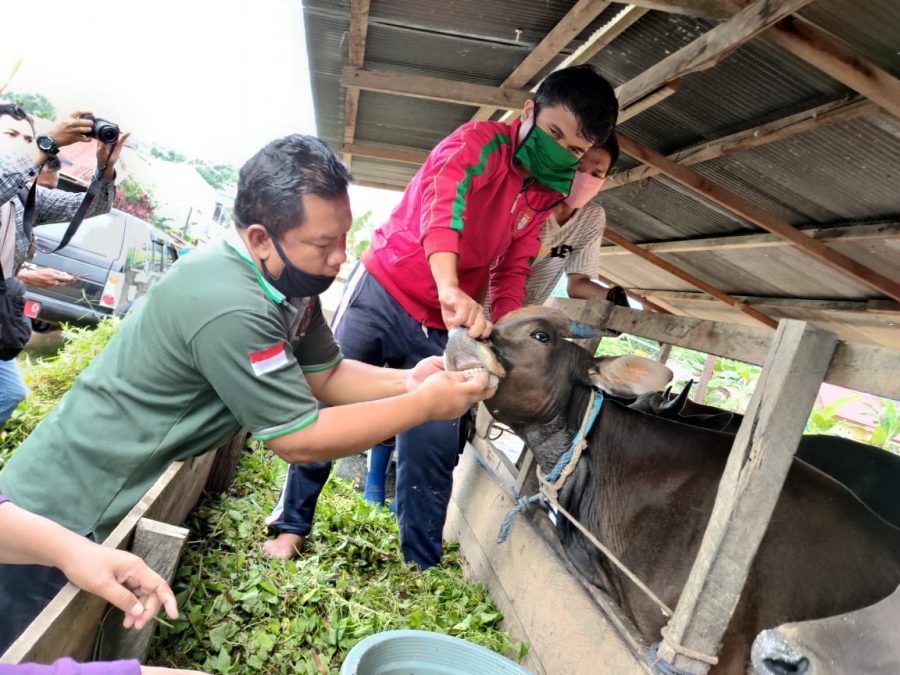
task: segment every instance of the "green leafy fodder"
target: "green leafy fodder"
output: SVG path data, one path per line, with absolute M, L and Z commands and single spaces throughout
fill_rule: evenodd
M 198 509 L 190 526 L 194 534 L 174 583 L 183 616 L 169 627 L 162 626 L 149 662 L 217 673 L 337 673 L 347 652 L 361 639 L 384 630 L 410 628 L 435 631 L 463 638 L 510 656 L 523 657 L 528 647 L 514 644 L 499 627 L 502 616 L 482 585 L 464 582 L 455 544 L 448 547 L 442 566 L 423 572 L 402 561 L 395 518 L 386 511 L 369 507 L 346 481 L 332 477 L 318 501 L 315 531 L 299 559 L 288 562 L 267 558 L 259 549 L 265 534 L 263 518 L 272 509 L 285 464 L 263 448 L 255 448 L 244 455 L 233 489 L 220 498 L 207 501 Z
M 72 385 L 77 377 L 103 349 L 118 329 L 120 321 L 116 318 L 104 319 L 96 328 L 64 327 L 65 346 L 54 356 L 38 359 L 25 358 L 20 364 L 28 392 L 26 399 L 18 406 L 0 434 L 0 469 L 16 448 L 50 412 Z

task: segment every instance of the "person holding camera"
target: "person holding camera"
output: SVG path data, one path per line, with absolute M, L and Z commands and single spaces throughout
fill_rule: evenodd
M 33 237 L 25 222 L 25 204 L 32 182 L 37 180 L 43 166 L 56 156 L 61 148 L 77 142 L 88 142 L 98 137 L 97 158 L 99 189 L 84 217 L 88 217 L 109 212 L 115 197 L 115 166 L 128 133 L 120 133 L 115 125 L 95 118 L 88 111 L 77 111 L 57 122 L 46 136 L 36 134 L 32 120 L 20 106 L 0 103 L 0 263 L 5 278 L 17 276 L 20 281 L 34 287 L 51 288 L 71 283 L 75 278 L 63 272 L 48 268 L 32 270 L 21 269 L 24 262 L 30 257 Z M 69 221 L 73 218 L 85 194 L 35 186 L 34 225 Z M 16 362 L 0 360 L 0 429 L 27 393 Z

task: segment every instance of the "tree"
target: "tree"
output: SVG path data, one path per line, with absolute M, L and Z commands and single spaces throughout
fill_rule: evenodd
M 373 212 L 369 210 L 354 219 L 348 232 L 347 237 L 347 252 L 350 257 L 359 259 L 370 243 L 372 232 L 374 230 L 373 217 Z
M 167 231 L 173 232 L 167 221 L 155 213 L 157 205 L 152 189 L 144 185 L 134 177 L 128 176 L 117 186 L 114 204 L 115 208 L 135 216 L 156 226 Z
M 17 93 L 9 92 L 5 95 L 11 102 L 21 107 L 28 113 L 42 119 L 56 119 L 56 113 L 55 108 L 51 102 L 43 95 L 30 93 Z
M 182 163 L 186 161 L 186 156 L 173 150 L 159 146 L 155 144 L 151 148 L 151 155 L 162 160 L 177 163 Z
M 212 164 L 204 160 L 194 159 L 190 163 L 207 182 L 210 185 L 217 190 L 221 190 L 228 186 L 233 186 L 237 184 L 238 180 L 238 172 L 236 168 L 230 165 L 224 164 Z

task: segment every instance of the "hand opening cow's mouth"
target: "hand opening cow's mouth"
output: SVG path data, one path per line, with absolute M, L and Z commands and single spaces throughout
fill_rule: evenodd
M 488 388 L 497 388 L 500 379 L 506 376 L 506 371 L 496 358 L 490 345 L 487 341 L 476 340 L 470 337 L 465 328 L 454 328 L 450 330 L 444 354 L 444 365 L 446 370 L 465 373 L 467 380 L 481 372 L 487 372 L 489 376 Z

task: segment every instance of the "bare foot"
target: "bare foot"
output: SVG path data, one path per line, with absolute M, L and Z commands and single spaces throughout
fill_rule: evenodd
M 297 534 L 281 532 L 275 539 L 264 541 L 263 548 L 264 552 L 268 555 L 286 560 L 290 560 L 301 552 L 305 543 L 305 537 Z

